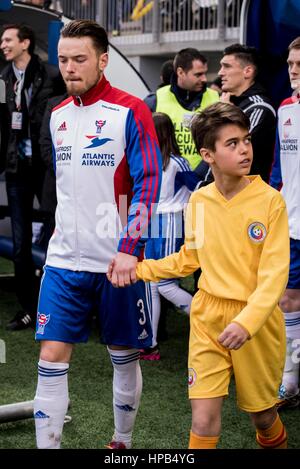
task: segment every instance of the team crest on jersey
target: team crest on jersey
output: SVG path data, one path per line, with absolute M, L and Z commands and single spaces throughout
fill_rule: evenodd
M 42 335 L 44 334 L 44 330 L 45 326 L 49 323 L 50 319 L 50 315 L 51 314 L 47 315 L 43 313 L 38 313 L 38 315 L 37 319 L 38 325 L 37 334 L 41 334 Z
M 83 147 L 86 149 L 99 147 L 110 141 L 114 140 L 110 138 L 99 138 L 98 135 L 86 135 L 86 138 L 90 139 L 91 141 L 90 145 Z M 106 124 L 106 120 L 101 120 L 101 119 L 95 121 L 96 129 L 96 133 L 99 134 L 101 133 L 103 128 Z
M 261 242 L 265 239 L 267 232 L 265 227 L 262 223 L 258 222 L 253 222 L 255 223 L 250 224 L 248 228 L 248 235 L 250 239 L 256 243 L 260 243 Z
M 192 368 L 189 368 L 188 371 L 188 386 L 191 387 L 195 384 L 197 377 L 196 371 Z
M 96 133 L 99 134 L 101 133 L 102 129 L 105 125 L 106 124 L 106 120 L 103 120 L 99 119 L 101 120 L 97 120 L 95 121 L 96 129 Z

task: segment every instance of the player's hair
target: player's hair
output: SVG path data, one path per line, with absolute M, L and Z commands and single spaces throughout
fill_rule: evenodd
M 68 23 L 64 27 L 61 32 L 61 38 L 73 38 L 90 37 L 97 52 L 100 54 L 107 52 L 109 43 L 107 34 L 104 28 L 94 21 L 90 20 L 74 20 Z
M 300 36 L 296 38 L 292 41 L 288 47 L 288 51 L 291 51 L 291 49 L 300 49 Z
M 228 55 L 232 55 L 237 59 L 243 68 L 248 65 L 252 65 L 254 69 L 255 77 L 257 74 L 259 69 L 260 59 L 258 51 L 255 47 L 250 47 L 237 43 L 229 46 L 225 48 L 223 52 L 223 56 Z
M 162 155 L 163 170 L 165 170 L 169 164 L 170 158 L 171 153 L 175 155 L 180 155 L 180 151 L 175 137 L 175 130 L 172 121 L 168 115 L 160 112 L 155 112 L 157 113 L 153 113 L 153 118 L 156 132 L 158 139 L 159 144 Z
M 181 50 L 176 54 L 176 55 L 174 59 L 174 71 L 176 72 L 179 67 L 180 67 L 186 72 L 193 68 L 193 60 L 197 60 L 205 64 L 207 63 L 207 59 L 196 49 L 192 48 L 186 48 Z
M 196 113 L 192 119 L 191 124 L 191 131 L 198 153 L 202 147 L 215 151 L 215 143 L 218 138 L 219 132 L 223 127 L 230 124 L 235 125 L 245 130 L 249 130 L 250 124 L 249 118 L 236 106 L 226 103 L 217 102 L 209 106 L 199 113 Z
M 29 39 L 30 43 L 28 49 L 28 54 L 33 55 L 35 47 L 36 40 L 34 31 L 28 26 L 24 24 L 10 23 L 12 24 L 7 24 L 3 26 L 3 32 L 9 29 L 16 29 L 17 31 L 17 37 L 18 37 L 20 41 L 24 41 L 25 39 Z

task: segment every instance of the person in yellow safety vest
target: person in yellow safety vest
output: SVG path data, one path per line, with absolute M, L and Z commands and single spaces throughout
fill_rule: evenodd
M 187 159 L 192 169 L 194 169 L 201 163 L 201 158 L 195 147 L 190 130 L 189 126 L 191 119 L 196 112 L 199 112 L 211 104 L 219 100 L 219 96 L 217 92 L 207 87 L 207 60 L 197 49 L 191 48 L 187 48 L 178 52 L 174 59 L 174 72 L 171 78 L 171 84 L 160 88 L 155 92 L 150 94 L 145 98 L 145 102 L 152 112 L 162 112 L 167 114 L 171 119 L 175 128 L 176 139 L 180 149 L 181 155 Z

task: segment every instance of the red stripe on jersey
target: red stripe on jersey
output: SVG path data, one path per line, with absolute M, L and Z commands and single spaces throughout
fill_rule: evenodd
M 68 97 L 52 109 L 52 112 L 55 111 L 60 108 L 66 105 L 70 102 L 71 102 L 73 98 L 72 97 Z

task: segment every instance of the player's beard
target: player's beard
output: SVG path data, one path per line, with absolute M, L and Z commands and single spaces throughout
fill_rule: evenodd
M 84 94 L 92 88 L 97 85 L 100 80 L 102 76 L 102 72 L 101 71 L 97 69 L 97 74 L 96 74 L 94 79 L 90 81 L 88 79 L 85 85 L 82 81 L 77 81 L 73 82 L 71 81 L 67 81 L 66 84 L 67 92 L 69 96 L 80 96 Z

